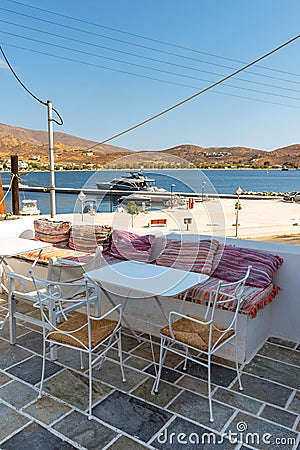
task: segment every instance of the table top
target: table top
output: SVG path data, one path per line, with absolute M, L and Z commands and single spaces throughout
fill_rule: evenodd
M 51 246 L 52 244 L 40 241 L 15 237 L 0 237 L 0 256 L 2 257 L 13 256 L 22 253 L 36 250 L 45 248 Z
M 155 296 L 161 296 L 170 297 L 175 296 L 198 284 L 206 281 L 210 277 L 207 275 L 185 271 L 162 266 L 133 261 L 126 261 L 105 266 L 86 273 L 85 276 L 100 284 L 103 288 L 109 292 L 125 296 L 125 292 L 130 292 L 134 297 L 138 293 L 144 297 Z

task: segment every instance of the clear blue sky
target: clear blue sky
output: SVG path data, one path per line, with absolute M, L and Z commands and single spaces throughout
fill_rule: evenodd
M 71 0 L 21 0 L 22 4 L 1 0 L 0 9 L 0 31 L 74 49 L 69 50 L 7 34 L 0 33 L 0 41 L 9 60 L 24 83 L 39 97 L 45 100 L 50 99 L 63 116 L 64 127 L 55 126 L 55 130 L 98 141 L 103 140 L 172 105 L 240 67 L 241 63 L 221 58 L 230 58 L 248 63 L 299 33 L 300 0 L 229 0 L 223 1 L 183 0 L 109 0 Z M 269 150 L 294 143 L 300 143 L 300 39 L 261 63 L 264 68 L 255 67 L 228 82 L 231 86 L 222 85 L 142 127 L 110 143 L 136 150 L 147 149 L 162 149 L 186 143 L 202 146 L 246 146 Z M 32 129 L 47 130 L 46 109 L 36 102 L 20 87 L 0 58 L 1 107 L 0 122 Z M 42 8 L 97 24 L 219 56 L 215 57 L 140 38 L 29 8 L 23 4 Z M 89 65 L 69 61 L 13 47 L 7 44 L 78 60 Z M 34 28 L 81 41 L 77 42 L 27 29 L 23 26 Z M 34 17 L 83 30 L 78 31 L 33 19 Z M 124 71 L 164 81 L 138 77 L 117 71 Z M 119 52 L 125 52 L 162 61 L 155 61 Z M 112 60 L 77 52 L 75 50 L 117 60 Z M 142 65 L 148 68 L 125 64 L 119 61 Z M 92 65 L 97 65 L 118 70 L 114 71 Z M 183 57 L 167 54 L 161 51 L 177 54 Z M 134 45 L 116 40 L 127 41 Z

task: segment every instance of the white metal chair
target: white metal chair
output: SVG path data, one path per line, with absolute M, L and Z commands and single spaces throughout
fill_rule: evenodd
M 237 344 L 237 322 L 238 314 L 243 298 L 243 293 L 245 284 L 251 270 L 251 266 L 249 266 L 245 275 L 241 280 L 231 283 L 220 281 L 215 291 L 211 291 L 208 304 L 204 318 L 183 314 L 173 311 L 169 312 L 169 324 L 160 331 L 161 342 L 160 345 L 160 351 L 159 368 L 152 392 L 157 394 L 165 355 L 169 351 L 183 356 L 185 360 L 183 369 L 186 370 L 188 360 L 207 367 L 208 371 L 208 392 L 210 421 L 213 422 L 211 390 L 211 356 L 227 343 L 235 345 L 235 359 L 239 388 L 242 391 L 242 387 L 238 363 Z M 215 320 L 215 311 L 218 306 L 224 307 L 234 311 L 229 324 L 225 325 L 218 324 Z M 189 352 L 191 350 L 200 352 L 207 356 L 207 361 L 193 358 Z M 178 344 L 183 348 L 184 352 L 178 348 Z
M 18 302 L 23 302 L 33 304 L 37 301 L 37 294 L 31 276 L 26 276 L 13 272 L 5 272 L 8 279 L 8 295 L 9 317 L 10 339 L 11 344 L 16 343 L 16 318 L 39 326 L 43 326 L 41 320 L 27 314 L 23 314 L 16 311 Z M 88 263 L 81 263 L 69 260 L 53 258 L 49 261 L 47 272 L 47 279 L 52 281 L 63 282 L 71 282 L 83 279 L 84 272 L 99 268 L 103 262 L 102 247 L 98 247 L 93 258 Z M 61 304 L 61 308 L 57 309 L 57 305 L 49 304 L 49 316 L 52 324 L 54 325 L 61 319 L 63 310 L 65 314 L 80 307 L 80 303 L 69 301 L 64 305 Z M 73 285 L 73 287 L 68 286 L 68 291 L 64 296 L 69 300 L 71 300 L 77 295 L 84 290 L 83 285 Z M 101 302 L 100 289 L 96 288 L 93 296 L 89 298 L 90 303 L 95 303 L 97 309 L 95 314 L 100 315 L 101 309 Z M 55 353 L 55 349 L 52 352 L 52 359 L 56 358 Z M 35 264 L 30 268 L 32 270 Z
M 43 361 L 39 397 L 43 396 L 42 395 L 45 369 L 46 355 L 46 343 L 50 343 L 50 347 L 58 345 L 80 351 L 81 365 L 83 368 L 82 359 L 82 353 L 88 354 L 89 378 L 89 406 L 88 408 L 89 420 L 92 416 L 92 370 L 97 364 L 100 368 L 105 358 L 107 353 L 117 343 L 122 377 L 123 382 L 126 381 L 123 367 L 122 356 L 121 331 L 122 306 L 119 304 L 100 317 L 91 316 L 90 305 L 90 297 L 93 293 L 93 291 L 98 289 L 96 285 L 86 280 L 64 283 L 54 281 L 44 280 L 31 275 L 36 289 L 38 300 L 37 304 L 40 309 L 43 328 Z M 80 312 L 74 311 L 67 317 L 62 309 L 64 321 L 57 325 L 54 325 L 49 317 L 49 313 L 48 304 L 56 303 L 59 310 L 64 304 L 76 301 L 80 307 Z M 81 288 L 81 293 L 77 298 L 70 300 L 64 296 L 68 289 L 76 287 Z M 118 314 L 118 320 L 107 318 L 113 314 Z

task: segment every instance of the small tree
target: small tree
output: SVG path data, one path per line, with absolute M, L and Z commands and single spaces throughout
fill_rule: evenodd
M 139 209 L 137 205 L 134 201 L 130 201 L 128 202 L 127 213 L 130 214 L 132 216 L 131 219 L 131 225 L 133 228 L 133 225 L 134 217 L 138 215 L 139 213 Z

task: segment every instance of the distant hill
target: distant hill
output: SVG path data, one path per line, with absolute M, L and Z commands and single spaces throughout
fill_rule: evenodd
M 134 152 L 128 149 L 105 144 L 97 147 L 88 152 L 85 150 L 96 144 L 94 142 L 64 133 L 56 132 L 54 136 L 55 148 L 55 162 L 68 164 L 75 163 L 79 164 L 89 163 L 97 165 L 112 164 L 118 167 L 122 165 L 126 167 L 142 165 L 146 167 L 153 166 L 161 167 L 179 164 L 179 158 L 196 165 L 240 165 L 263 166 L 265 162 L 274 165 L 294 164 L 300 168 L 300 144 L 294 144 L 271 151 L 237 146 L 233 147 L 212 147 L 206 148 L 189 144 L 185 144 L 156 152 L 146 151 Z M 20 159 L 27 160 L 33 159 L 40 155 L 40 162 L 48 162 L 48 135 L 46 131 L 31 130 L 4 124 L 0 124 L 0 159 L 9 158 L 11 154 L 18 154 Z M 127 156 L 123 162 L 115 160 Z

